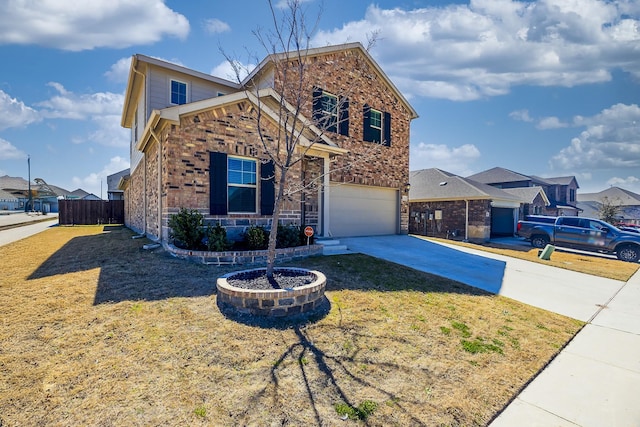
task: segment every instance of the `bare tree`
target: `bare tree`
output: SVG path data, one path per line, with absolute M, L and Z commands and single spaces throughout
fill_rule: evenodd
M 302 0 L 287 0 L 287 7 L 281 16 L 271 0 L 269 4 L 273 27 L 270 31 L 256 30 L 254 34 L 272 61 L 273 71 L 272 93 L 269 88 L 260 87 L 258 79 L 243 68 L 239 61 L 222 52 L 234 70 L 237 80 L 241 82 L 244 75 L 249 75 L 249 81 L 245 83 L 245 91 L 252 96 L 256 105 L 256 115 L 258 134 L 262 148 L 274 166 L 275 198 L 268 244 L 267 277 L 272 280 L 275 262 L 278 227 L 284 203 L 295 194 L 317 188 L 322 182 L 322 177 L 328 173 L 334 173 L 339 169 L 351 169 L 356 162 L 364 161 L 367 156 L 363 155 L 308 181 L 298 180 L 291 180 L 289 175 L 293 168 L 299 167 L 301 163 L 315 144 L 322 143 L 326 133 L 340 125 L 342 118 L 329 114 L 311 117 L 306 113 L 314 100 L 310 90 L 313 86 L 314 78 L 309 71 L 310 61 L 307 55 L 310 49 L 310 40 L 321 16 L 320 10 L 312 28 L 307 26 L 306 10 L 302 6 Z M 278 122 L 275 135 L 265 133 L 263 124 L 275 116 Z M 330 109 L 341 110 L 342 104 L 347 102 L 348 94 L 343 94 Z M 372 34 L 368 43 L 367 50 L 374 44 L 376 35 Z M 263 100 L 264 94 L 270 94 L 268 106 Z M 372 144 L 370 151 L 373 153 L 379 144 Z M 276 114 L 267 115 L 266 109 Z

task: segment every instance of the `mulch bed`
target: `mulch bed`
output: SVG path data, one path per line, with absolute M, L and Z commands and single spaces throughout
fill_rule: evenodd
M 267 278 L 265 270 L 256 270 L 238 273 L 228 278 L 227 282 L 232 286 L 244 289 L 261 290 L 284 289 L 290 289 L 300 287 L 314 282 L 317 278 L 315 274 L 306 271 L 277 269 L 274 273 L 273 279 Z

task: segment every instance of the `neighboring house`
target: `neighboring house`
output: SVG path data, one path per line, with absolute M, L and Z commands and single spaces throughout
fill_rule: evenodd
M 619 212 L 619 221 L 625 223 L 640 224 L 640 194 L 635 193 L 618 187 L 611 187 L 607 189 L 596 193 L 587 193 L 578 195 L 578 206 L 584 210 L 584 216 L 595 218 L 599 218 L 601 208 L 603 201 L 620 207 Z
M 37 178 L 29 185 L 28 181 L 19 177 L 14 177 L 4 176 L 0 178 L 0 210 L 27 210 L 39 212 L 58 212 L 58 200 L 65 198 L 70 194 L 67 190 L 53 185 L 49 185 L 41 179 Z M 28 206 L 29 200 L 29 188 L 31 188 L 32 202 L 33 206 Z M 9 199 L 7 195 L 13 196 Z
M 473 180 L 499 188 L 504 189 L 531 187 L 541 187 L 543 190 L 549 203 L 539 214 L 554 216 L 568 215 L 573 216 L 579 215 L 581 209 L 577 207 L 577 190 L 579 186 L 574 176 L 547 178 L 543 178 L 535 176 L 528 176 L 504 168 L 497 167 L 466 177 Z M 536 206 L 523 207 L 523 212 L 528 211 L 531 215 L 535 210 Z
M 120 181 L 124 178 L 128 177 L 130 172 L 129 168 L 123 170 L 113 174 L 107 176 L 107 190 L 108 200 L 124 200 L 124 191 L 119 188 Z
M 446 172 L 439 169 L 432 168 L 410 172 L 410 198 L 409 233 L 448 238 L 457 238 L 474 241 L 487 241 L 491 236 L 506 235 L 513 235 L 518 218 L 518 211 L 522 202 L 521 197 L 500 189 Z
M 72 200 L 102 200 L 101 198 L 92 193 L 89 193 L 82 189 L 76 189 L 66 195 L 65 199 Z
M 233 239 L 250 225 L 270 226 L 274 197 L 273 168 L 258 136 L 259 131 L 268 139 L 278 132 L 278 101 L 282 95 L 275 90 L 281 77 L 274 64 L 288 67 L 290 72 L 295 72 L 295 61 L 287 63 L 285 54 L 267 56 L 241 85 L 143 55 L 133 55 L 122 115 L 122 126 L 131 129 L 131 174 L 120 181 L 125 194 L 125 222 L 127 226 L 154 239 L 169 240 L 168 218 L 182 208 L 198 209 L 205 217 L 207 223 L 221 223 Z M 418 115 L 360 43 L 314 48 L 303 53 L 307 76 L 314 80 L 303 90 L 306 94 L 301 113 L 308 123 L 318 124 L 321 117 L 328 120 L 327 127 L 309 126 L 303 136 L 304 159 L 289 171 L 289 183 L 307 187 L 286 202 L 281 215 L 281 222 L 313 226 L 317 236 L 346 236 L 408 233 L 408 201 L 407 196 L 410 122 Z M 262 113 L 261 129 L 257 129 L 257 111 Z M 261 88 L 258 96 L 251 88 Z

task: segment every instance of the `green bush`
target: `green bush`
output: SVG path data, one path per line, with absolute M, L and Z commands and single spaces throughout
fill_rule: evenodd
M 225 251 L 231 248 L 232 244 L 227 238 L 226 229 L 219 224 L 221 223 L 217 223 L 215 227 L 208 226 L 206 232 L 206 243 L 208 251 L 214 251 L 218 252 Z
M 252 250 L 259 250 L 266 249 L 268 244 L 268 233 L 263 227 L 259 226 L 250 226 L 244 234 L 244 238 L 247 249 Z
M 204 219 L 202 214 L 194 209 L 181 208 L 178 214 L 174 214 L 170 215 L 168 224 L 171 230 L 169 235 L 174 241 L 175 245 L 184 249 L 199 250 L 203 247 L 202 242 L 205 235 L 203 228 Z
M 286 248 L 291 247 L 300 246 L 300 227 L 294 226 L 293 225 L 289 226 L 278 225 L 278 232 L 276 242 L 276 248 Z

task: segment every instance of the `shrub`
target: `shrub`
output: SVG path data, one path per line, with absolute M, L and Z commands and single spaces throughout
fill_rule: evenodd
M 203 215 L 194 209 L 181 208 L 178 214 L 174 214 L 170 215 L 168 224 L 171 230 L 169 235 L 174 241 L 175 245 L 184 249 L 198 250 L 202 248 L 202 241 L 204 237 L 203 224 Z
M 268 244 L 268 233 L 263 227 L 259 226 L 252 226 L 247 229 L 244 235 L 244 239 L 248 250 L 259 250 L 266 249 Z
M 278 231 L 276 245 L 277 248 L 286 248 L 291 247 L 300 246 L 301 242 L 300 237 L 300 228 L 292 225 L 288 226 L 278 225 Z
M 206 243 L 208 251 L 225 251 L 231 248 L 232 245 L 227 238 L 226 229 L 219 224 L 221 223 L 217 223 L 215 227 L 208 226 L 206 230 Z

